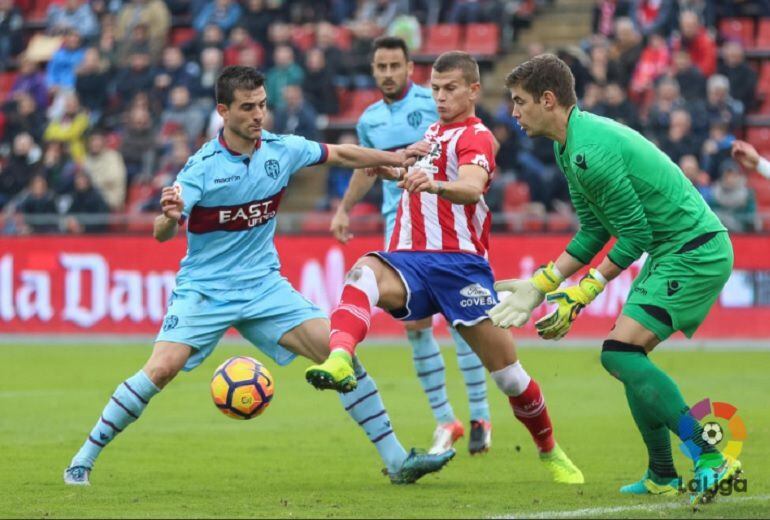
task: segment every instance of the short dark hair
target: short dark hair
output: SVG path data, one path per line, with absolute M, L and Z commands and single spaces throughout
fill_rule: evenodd
M 406 61 L 410 61 L 410 57 L 407 45 L 403 38 L 392 36 L 381 36 L 373 41 L 371 53 L 371 59 L 373 59 L 375 52 L 380 49 L 401 49 L 404 54 Z
M 468 53 L 460 51 L 450 51 L 442 54 L 436 59 L 433 65 L 433 69 L 437 72 L 445 72 L 457 69 L 461 70 L 464 79 L 469 85 L 480 82 L 480 75 L 477 61 Z
M 222 71 L 217 79 L 215 93 L 216 103 L 229 106 L 234 100 L 234 94 L 235 90 L 254 90 L 264 86 L 264 75 L 259 71 L 253 67 L 239 66 L 228 66 Z
M 520 85 L 527 93 L 532 94 L 537 103 L 545 91 L 552 91 L 559 104 L 565 107 L 569 107 L 577 103 L 577 97 L 575 91 L 575 82 L 573 74 L 565 62 L 552 54 L 541 54 L 515 67 L 506 78 L 506 86 L 509 88 Z

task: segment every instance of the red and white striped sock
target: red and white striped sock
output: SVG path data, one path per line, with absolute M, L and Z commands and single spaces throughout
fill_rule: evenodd
M 330 351 L 342 350 L 353 356 L 356 347 L 367 335 L 370 325 L 372 306 L 376 304 L 379 298 L 379 291 L 374 273 L 368 266 L 355 268 L 348 276 L 341 297 L 339 305 L 331 314 Z

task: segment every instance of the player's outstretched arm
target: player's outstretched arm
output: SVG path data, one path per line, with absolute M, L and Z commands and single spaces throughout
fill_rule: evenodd
M 755 170 L 765 177 L 770 179 L 770 161 L 761 157 L 755 148 L 750 144 L 744 141 L 738 140 L 733 141 L 731 153 L 734 159 L 740 163 L 741 165 L 749 170 Z
M 163 187 L 160 201 L 163 214 L 156 217 L 154 222 L 153 233 L 154 238 L 160 242 L 164 242 L 176 236 L 178 229 L 178 223 L 181 218 L 184 205 L 179 189 L 175 187 Z
M 422 169 L 416 168 L 408 172 L 399 183 L 399 187 L 411 193 L 424 192 L 435 194 L 455 204 L 474 204 L 479 201 L 485 190 L 489 174 L 482 166 L 470 164 L 460 166 L 457 181 L 436 181 Z
M 341 144 L 339 145 L 328 145 L 328 157 L 326 161 L 328 164 L 333 165 L 350 168 L 364 168 L 378 166 L 411 166 L 422 153 L 418 150 L 413 148 L 409 148 L 392 152 L 373 149 L 351 144 Z

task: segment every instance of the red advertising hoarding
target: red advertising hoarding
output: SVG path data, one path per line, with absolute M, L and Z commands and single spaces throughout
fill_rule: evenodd
M 149 237 L 8 237 L 0 238 L 0 331 L 15 334 L 52 333 L 155 334 L 163 317 L 168 297 L 174 285 L 174 274 L 187 246 L 183 237 L 160 245 Z M 770 236 L 734 236 L 735 266 L 733 275 L 709 317 L 695 336 L 702 339 L 770 339 Z M 334 306 L 341 291 L 345 272 L 361 254 L 382 247 L 380 237 L 357 238 L 344 247 L 328 237 L 291 237 L 277 238 L 284 274 L 297 289 L 327 312 Z M 501 235 L 492 237 L 490 260 L 497 279 L 528 276 L 537 266 L 557 257 L 567 243 L 569 236 L 523 236 Z M 570 334 L 570 338 L 606 336 L 622 306 L 633 278 L 640 271 L 640 260 L 610 284 L 598 299 L 583 311 Z M 372 320 L 371 335 L 386 336 L 400 334 L 402 326 L 381 311 Z M 530 324 L 516 336 L 536 336 Z M 547 312 L 544 306 L 536 311 L 535 319 Z

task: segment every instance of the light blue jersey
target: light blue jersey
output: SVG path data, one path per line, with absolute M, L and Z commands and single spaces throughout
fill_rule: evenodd
M 206 143 L 187 163 L 176 179 L 184 204 L 183 216 L 187 218 L 188 248 L 177 275 L 177 287 L 193 284 L 197 290 L 242 290 L 253 286 L 255 282 L 280 268 L 279 258 L 274 245 L 275 219 L 282 196 L 292 175 L 301 168 L 326 161 L 328 152 L 327 146 L 292 135 L 278 135 L 263 131 L 261 141 L 251 156 L 241 155 L 228 149 L 221 136 Z
M 431 124 L 438 120 L 438 114 L 430 89 L 410 83 L 403 97 L 391 103 L 381 100 L 369 106 L 360 117 L 356 126 L 359 141 L 362 146 L 384 150 L 393 150 L 405 147 L 423 139 L 424 133 Z M 395 181 L 383 181 L 383 194 L 382 213 L 386 220 L 387 234 L 391 232 L 402 190 L 397 187 Z

